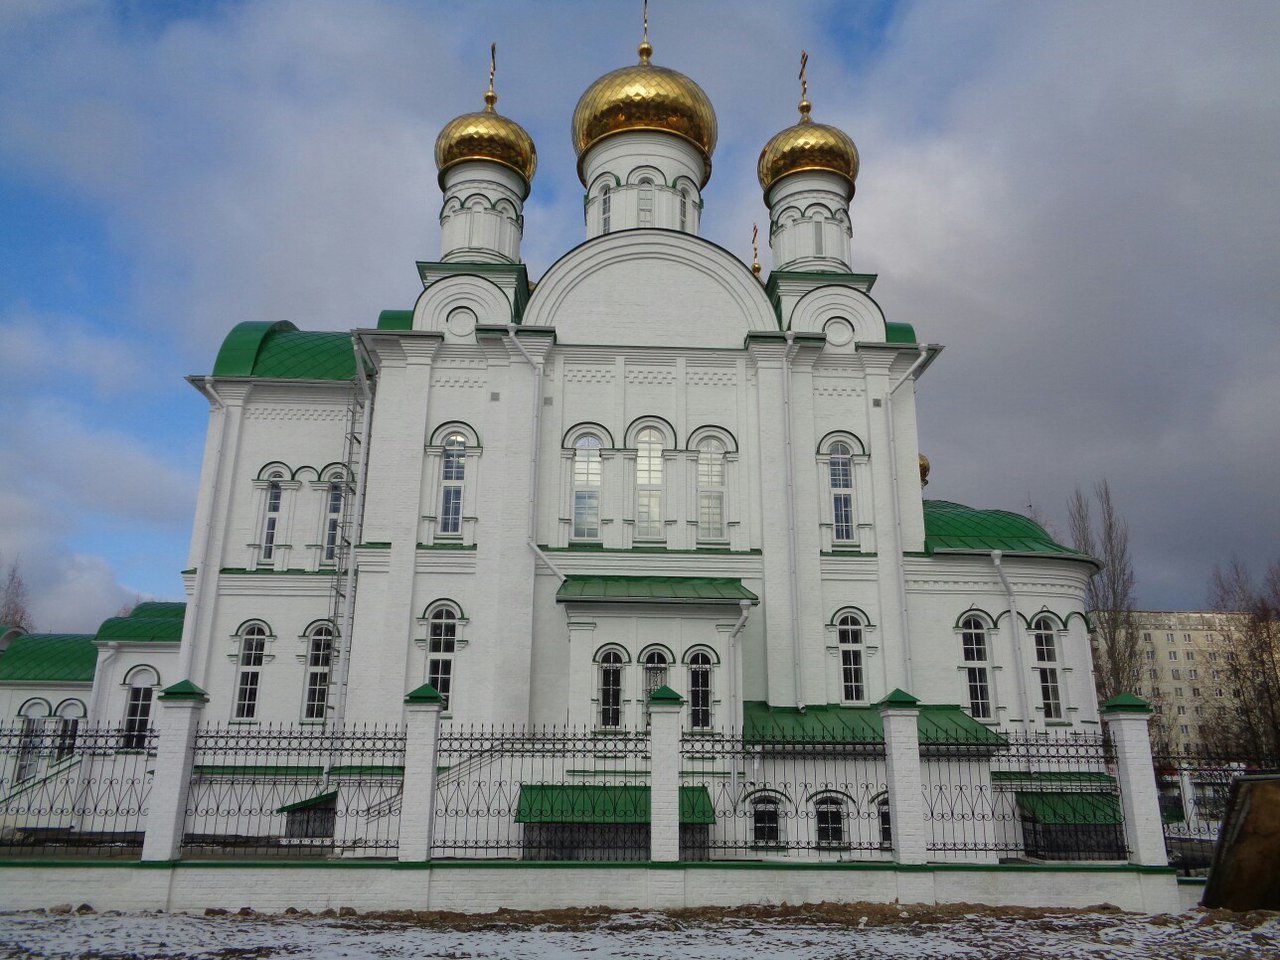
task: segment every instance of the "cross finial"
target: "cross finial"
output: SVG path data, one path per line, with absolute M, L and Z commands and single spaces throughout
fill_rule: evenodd
M 752 241 L 753 255 L 752 272 L 758 278 L 761 273 L 761 265 L 758 258 L 758 225 L 753 222 L 753 230 Z
M 491 44 L 491 62 L 489 74 L 489 85 L 484 97 L 486 107 L 485 112 L 494 112 L 494 106 L 498 99 L 494 87 L 494 80 L 496 72 L 496 41 Z
M 801 114 L 801 122 L 809 122 L 809 114 L 811 109 L 811 105 L 807 96 L 807 66 L 808 56 L 807 51 L 802 50 L 799 78 L 802 90 L 802 97 L 798 107 Z
M 644 0 L 643 7 L 643 38 L 638 50 L 641 61 L 644 66 L 649 64 L 653 49 L 648 38 L 648 0 Z

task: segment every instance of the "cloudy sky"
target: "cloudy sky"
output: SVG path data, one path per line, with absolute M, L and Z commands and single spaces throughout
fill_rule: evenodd
M 654 60 L 689 74 L 706 89 L 719 114 L 720 138 L 703 221 L 704 235 L 749 259 L 751 222 L 768 220 L 753 173 L 760 146 L 795 117 L 797 55 L 807 48 L 815 119 L 840 125 L 857 140 L 864 160 L 854 209 L 854 269 L 881 274 L 875 293 L 887 314 L 947 349 L 918 385 L 922 447 L 934 463 L 929 495 L 982 507 L 1035 508 L 1063 532 L 1069 492 L 1106 477 L 1131 528 L 1141 606 L 1163 610 L 1202 606 L 1211 567 L 1235 554 L 1258 567 L 1280 555 L 1280 283 L 1280 4 L 680 1 L 652 0 Z M 208 407 L 181 377 L 209 371 L 225 331 L 243 319 L 289 320 L 311 330 L 370 326 L 380 309 L 413 305 L 416 260 L 438 255 L 433 138 L 450 116 L 480 107 L 491 39 L 499 43 L 499 108 L 532 132 L 541 161 L 526 215 L 525 255 L 533 278 L 582 237 L 581 200 L 567 128 L 576 97 L 600 73 L 635 60 L 640 2 L 421 2 L 417 0 L 116 0 L 7 0 L 0 15 L 0 557 L 20 557 L 41 629 L 90 629 L 133 595 L 179 598 Z

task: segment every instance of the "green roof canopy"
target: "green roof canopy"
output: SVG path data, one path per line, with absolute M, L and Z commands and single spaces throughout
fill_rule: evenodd
M 0 682 L 93 682 L 98 652 L 91 635 L 69 634 L 25 634 L 14 639 L 0 658 Z
M 522 785 L 515 820 L 519 823 L 650 824 L 650 787 L 645 785 L 583 785 Z M 679 812 L 681 824 L 713 824 L 715 819 L 714 809 L 706 786 L 679 787 Z
M 1123 823 L 1118 796 L 1110 793 L 1092 792 L 1016 792 L 1015 797 L 1024 817 L 1042 825 L 1056 826 L 1067 825 L 1118 825 Z
M 729 578 L 641 577 L 616 576 L 568 576 L 556 595 L 557 602 L 584 601 L 600 602 L 684 604 L 736 604 L 744 600 L 757 604 L 759 598 L 744 587 L 739 579 Z
M 355 378 L 355 355 L 350 333 L 342 331 L 300 331 L 290 322 L 247 321 L 236 325 L 226 337 L 215 362 L 213 376 L 218 377 L 255 377 L 279 379 L 349 380 Z
M 128 643 L 153 642 L 180 642 L 186 605 L 180 602 L 148 602 L 137 605 L 128 616 L 109 618 L 100 625 L 95 640 Z
M 339 790 L 333 789 L 319 795 L 282 806 L 276 809 L 274 813 L 287 813 L 299 811 L 323 805 L 331 801 L 335 801 Z
M 775 707 L 761 701 L 746 701 L 743 706 L 743 736 L 746 741 L 758 743 L 799 741 L 815 743 L 880 744 L 884 741 L 882 721 L 876 706 L 809 705 L 803 712 L 794 707 Z M 916 724 L 921 745 L 1005 746 L 1007 742 L 1000 734 L 973 719 L 957 705 L 920 705 Z
M 1097 564 L 1093 559 L 1054 541 L 1043 528 L 1030 519 L 1015 513 L 1001 510 L 980 510 L 952 502 L 926 499 L 923 503 L 925 530 L 925 548 L 927 553 L 944 552 L 988 552 L 996 550 L 1011 554 L 1031 554 L 1064 557 Z

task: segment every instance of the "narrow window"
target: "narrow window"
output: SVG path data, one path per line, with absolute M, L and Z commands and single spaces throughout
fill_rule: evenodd
M 639 539 L 654 540 L 659 539 L 663 536 L 662 515 L 663 451 L 663 435 L 658 429 L 650 427 L 641 430 L 637 435 L 636 476 L 637 480 L 635 536 Z
M 848 444 L 838 441 L 830 446 L 829 473 L 833 513 L 833 539 L 837 542 L 851 542 L 854 538 L 851 449 Z
M 987 633 L 984 623 L 976 617 L 966 617 L 962 623 L 962 644 L 971 714 L 974 718 L 991 718 L 991 704 L 988 667 L 988 650 Z
M 821 218 L 814 220 L 814 254 L 818 257 L 824 256 L 824 222 Z
M 838 799 L 831 797 L 824 797 L 817 800 L 814 806 L 816 839 L 819 846 L 843 845 L 845 841 L 845 815 L 844 804 Z
M 607 234 L 611 231 L 611 189 L 610 185 L 606 184 L 602 187 L 600 204 L 602 224 L 602 233 Z
M 56 736 L 54 748 L 54 761 L 60 761 L 74 754 L 78 735 L 78 729 L 81 721 L 85 715 L 85 709 L 82 703 L 72 700 L 59 705 L 56 723 Z
M 644 673 L 644 695 L 646 728 L 649 723 L 649 698 L 652 693 L 667 683 L 669 661 L 661 650 L 654 650 L 646 654 L 643 661 Z
M 597 540 L 600 536 L 599 524 L 601 484 L 602 477 L 600 451 L 602 443 L 598 437 L 588 434 L 580 437 L 575 441 L 573 464 L 573 519 L 572 538 L 577 539 Z
M 1033 632 L 1042 698 L 1045 719 L 1059 719 L 1063 716 L 1058 677 L 1056 643 L 1056 638 L 1052 622 L 1048 617 L 1040 617 L 1033 623 Z
M 688 216 L 689 194 L 687 189 L 681 189 L 679 196 L 679 226 L 682 231 L 687 231 L 688 227 Z
M 689 687 L 690 693 L 690 724 L 693 729 L 709 729 L 712 725 L 712 659 L 707 653 L 699 651 L 689 658 L 690 671 Z
M 427 682 L 441 695 L 443 708 L 448 710 L 452 684 L 454 659 L 457 640 L 457 614 L 449 607 L 440 607 L 431 613 L 429 620 Z
M 781 839 L 781 829 L 779 803 L 777 798 L 766 796 L 756 798 L 752 804 L 752 841 L 757 844 L 778 844 Z
M 621 727 L 622 703 L 622 685 L 623 659 L 620 653 L 615 650 L 608 650 L 600 658 L 599 717 L 599 726 L 603 729 L 615 729 Z
M 267 490 L 266 515 L 261 547 L 260 556 L 262 561 L 268 561 L 273 559 L 278 529 L 278 523 L 282 500 L 282 486 L 279 481 L 283 476 L 278 473 L 272 473 Z
M 14 782 L 22 782 L 34 776 L 37 770 L 44 737 L 48 705 L 42 701 L 37 700 L 23 707 L 20 716 L 21 723 L 17 747 L 16 768 L 14 774 Z
M 252 719 L 256 717 L 260 686 L 260 673 L 265 653 L 267 630 L 260 624 L 251 624 L 244 630 L 241 640 L 241 647 L 238 665 L 239 669 L 234 713 L 235 719 Z
M 877 802 L 877 810 L 880 838 L 880 845 L 882 849 L 891 849 L 893 841 L 892 836 L 892 825 L 890 808 L 887 796 L 882 795 Z
M 719 541 L 725 538 L 724 504 L 725 500 L 725 445 L 716 437 L 707 437 L 697 443 L 698 454 L 697 471 L 698 481 L 698 540 L 703 541 Z
M 341 482 L 335 481 L 329 484 L 327 504 L 326 526 L 323 557 L 325 562 L 336 562 L 338 543 L 343 502 L 343 488 Z
M 322 720 L 326 718 L 327 699 L 329 690 L 333 645 L 333 629 L 327 623 L 316 627 L 312 632 L 308 644 L 306 691 L 304 707 L 304 718 L 310 720 Z
M 841 668 L 842 699 L 846 702 L 860 702 L 865 700 L 865 694 L 862 645 L 863 639 L 863 627 L 858 617 L 853 614 L 845 614 L 840 617 L 837 624 L 837 631 Z
M 653 227 L 654 198 L 654 182 L 649 179 L 640 179 L 639 184 L 639 206 L 638 227 Z
M 465 475 L 466 437 L 459 433 L 454 433 L 445 438 L 442 462 L 441 483 L 441 506 L 438 530 L 441 535 L 456 536 L 461 534 L 463 489 Z
M 121 747 L 125 749 L 145 749 L 147 744 L 153 695 L 153 687 L 149 685 L 134 685 L 129 688 Z

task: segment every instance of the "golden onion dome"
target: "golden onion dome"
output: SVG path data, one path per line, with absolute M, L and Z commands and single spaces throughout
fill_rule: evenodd
M 522 177 L 526 185 L 526 193 L 536 171 L 537 161 L 536 149 L 530 135 L 516 122 L 497 113 L 494 108 L 498 97 L 491 86 L 484 96 L 485 106 L 482 111 L 464 114 L 450 121 L 438 135 L 435 146 L 435 158 L 440 174 L 440 186 L 444 189 L 444 174 L 450 168 L 465 161 L 480 160 L 498 163 L 511 169 Z
M 652 47 L 646 39 L 639 47 L 640 63 L 610 72 L 596 80 L 582 95 L 574 111 L 572 122 L 573 144 L 578 156 L 578 173 L 583 178 L 583 158 L 591 147 L 609 136 L 628 131 L 658 131 L 681 137 L 698 148 L 704 159 L 704 174 L 701 186 L 705 186 L 711 171 L 711 157 L 717 141 L 717 121 L 711 102 L 700 86 L 682 73 L 651 64 Z
M 833 126 L 813 122 L 809 116 L 811 103 L 805 97 L 799 104 L 801 118 L 798 123 L 781 131 L 768 141 L 760 155 L 758 163 L 758 178 L 766 197 L 771 186 L 783 177 L 796 172 L 817 170 L 835 173 L 848 181 L 851 197 L 856 187 L 856 180 L 860 163 L 858 150 L 853 140 L 841 130 Z

